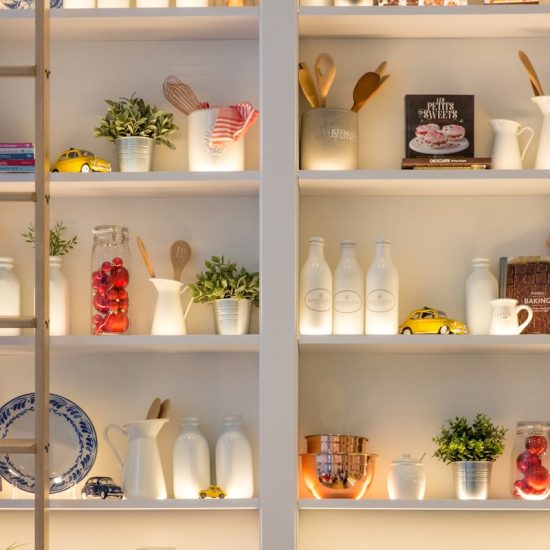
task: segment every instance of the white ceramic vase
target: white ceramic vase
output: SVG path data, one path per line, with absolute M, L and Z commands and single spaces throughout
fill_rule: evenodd
M 550 169 L 550 96 L 538 96 L 531 99 L 537 104 L 543 115 L 543 120 L 535 164 L 536 169 Z

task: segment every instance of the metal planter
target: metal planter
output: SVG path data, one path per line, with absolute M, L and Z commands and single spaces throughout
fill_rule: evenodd
M 153 158 L 154 142 L 152 138 L 136 136 L 134 137 L 125 137 L 117 138 L 115 141 L 120 172 L 146 172 L 151 171 Z
M 216 334 L 225 335 L 237 335 L 248 334 L 250 330 L 250 322 L 252 302 L 249 300 L 221 299 L 213 302 L 215 327 Z
M 487 500 L 489 493 L 490 480 L 493 462 L 487 461 L 461 461 L 452 463 L 455 487 L 456 498 L 462 500 Z

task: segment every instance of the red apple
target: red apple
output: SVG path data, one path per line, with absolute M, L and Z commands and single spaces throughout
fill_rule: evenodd
M 542 435 L 532 435 L 527 437 L 525 446 L 528 451 L 532 454 L 537 455 L 541 455 L 546 451 L 547 447 L 547 442 L 546 438 Z

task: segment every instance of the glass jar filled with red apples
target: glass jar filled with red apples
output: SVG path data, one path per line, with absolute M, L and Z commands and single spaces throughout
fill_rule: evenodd
M 547 498 L 550 494 L 550 422 L 534 421 L 523 421 L 517 423 L 515 441 L 512 453 L 512 491 L 515 497 L 527 500 L 542 500 Z
M 129 299 L 128 288 L 130 273 L 130 260 L 128 228 L 117 225 L 102 225 L 94 228 L 93 233 L 93 243 L 91 265 L 91 287 L 92 291 L 91 324 L 92 334 L 123 334 L 129 330 Z

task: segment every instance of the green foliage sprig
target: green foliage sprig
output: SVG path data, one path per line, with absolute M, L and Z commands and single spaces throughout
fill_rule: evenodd
M 259 272 L 250 273 L 244 268 L 238 269 L 236 263 L 231 262 L 230 258 L 226 263 L 223 255 L 222 257 L 212 256 L 210 261 L 206 260 L 205 263 L 207 270 L 196 275 L 197 279 L 195 283 L 189 285 L 191 292 L 196 303 L 208 303 L 220 299 L 224 299 L 231 298 L 240 300 L 245 299 L 251 300 L 255 306 L 259 306 Z
M 94 132 L 94 137 L 104 137 L 112 141 L 122 137 L 133 137 L 137 136 L 152 138 L 156 144 L 163 144 L 174 150 L 175 145 L 166 137 L 178 129 L 173 120 L 173 114 L 164 112 L 142 99 L 135 96 L 135 91 L 130 98 L 120 97 L 119 101 L 105 100 L 109 106 L 106 114 Z
M 19 543 L 15 542 L 11 544 L 5 549 L 8 550 L 15 550 L 15 549 L 26 545 L 26 543 Z
M 505 435 L 507 431 L 503 426 L 496 426 L 486 414 L 478 413 L 475 418 L 474 422 L 470 425 L 465 417 L 456 417 L 448 420 L 447 425 L 442 426 L 440 434 L 432 439 L 437 444 L 437 448 L 433 456 L 447 464 L 458 461 L 495 461 L 497 457 L 503 454 Z
M 49 256 L 62 256 L 66 254 L 76 246 L 77 242 L 77 237 L 76 235 L 69 239 L 68 240 L 64 239 L 63 235 L 67 228 L 62 222 L 58 221 L 53 228 L 50 228 L 49 249 Z M 35 244 L 36 240 L 35 224 L 30 224 L 28 228 L 22 235 L 25 239 L 25 242 Z

